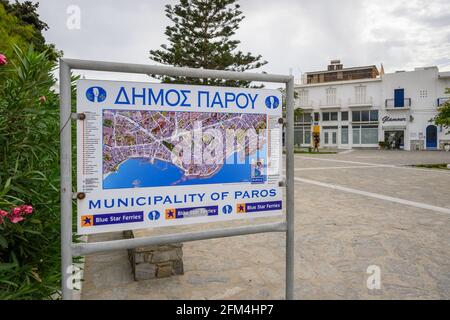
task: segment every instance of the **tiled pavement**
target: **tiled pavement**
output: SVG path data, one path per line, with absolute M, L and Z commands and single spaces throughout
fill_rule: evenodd
M 337 186 L 365 191 L 372 194 L 396 198 L 450 209 L 450 172 L 402 167 L 416 163 L 450 163 L 450 152 L 402 152 L 367 150 L 360 150 L 349 153 L 332 155 L 296 155 L 295 177 L 325 183 L 326 187 L 297 181 L 295 192 L 296 206 L 295 229 L 295 298 L 303 299 L 450 299 L 450 214 L 335 189 L 326 186 Z M 168 278 L 135 282 L 132 277 L 126 251 L 92 255 L 86 258 L 85 275 L 82 294 L 83 299 L 280 299 L 284 296 L 284 234 L 272 233 L 185 243 L 184 248 L 185 275 Z M 381 275 L 381 290 L 367 290 L 367 268 L 372 265 L 380 266 Z M 218 224 L 171 228 L 171 232 L 178 230 L 187 231 L 218 227 Z M 121 234 L 105 234 L 90 237 L 90 241 L 119 238 Z M 220 227 L 247 224 L 253 221 L 220 222 Z

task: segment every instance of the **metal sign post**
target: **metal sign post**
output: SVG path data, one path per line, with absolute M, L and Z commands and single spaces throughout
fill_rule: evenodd
M 62 298 L 66 300 L 71 299 L 73 295 L 72 282 L 72 261 L 73 257 L 100 252 L 137 248 L 142 246 L 157 245 L 251 234 L 271 232 L 286 232 L 286 299 L 294 299 L 294 138 L 294 105 L 294 80 L 293 76 L 237 72 L 227 71 L 158 66 L 69 59 L 60 59 L 60 123 L 61 133 L 60 137 L 61 149 L 61 252 L 62 274 Z M 71 123 L 72 116 L 71 107 L 71 69 L 144 74 L 151 74 L 199 78 L 209 78 L 282 83 L 286 85 L 286 196 L 286 221 L 269 223 L 232 228 L 208 230 L 196 232 L 169 234 L 149 237 L 90 243 L 72 243 L 72 201 L 74 197 L 72 190 L 72 166 Z

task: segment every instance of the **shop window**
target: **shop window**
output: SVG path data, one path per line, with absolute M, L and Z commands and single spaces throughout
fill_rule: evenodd
M 361 144 L 377 144 L 378 142 L 378 126 L 361 126 Z
M 310 145 L 311 143 L 311 132 L 310 128 L 305 128 L 304 135 L 305 139 L 304 137 L 304 144 Z
M 355 145 L 359 145 L 360 143 L 360 128 L 359 126 L 357 127 L 353 127 L 353 144 Z
M 311 143 L 311 127 L 308 125 L 299 125 L 295 127 L 294 128 L 294 144 L 298 146 L 303 145 L 303 144 L 310 145 Z
M 357 145 L 359 144 L 363 145 L 372 144 L 377 144 L 378 142 L 378 126 L 376 125 L 362 125 L 360 126 L 353 126 L 353 144 Z
M 341 113 L 341 121 L 348 121 L 348 111 L 344 111 L 342 112 Z
M 348 126 L 342 126 L 341 129 L 341 144 L 348 144 Z

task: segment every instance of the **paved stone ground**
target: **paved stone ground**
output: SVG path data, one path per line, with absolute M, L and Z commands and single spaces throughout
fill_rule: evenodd
M 295 177 L 303 180 L 297 180 L 295 192 L 296 206 L 295 229 L 295 298 L 300 299 L 450 299 L 450 172 L 430 169 L 417 169 L 404 166 L 419 163 L 450 163 L 450 153 L 359 150 L 350 153 L 325 155 L 296 155 Z M 92 255 L 86 258 L 85 277 L 81 299 L 282 299 L 284 295 L 284 234 L 272 233 L 185 243 L 184 248 L 185 275 L 137 282 L 133 280 L 126 251 Z M 369 265 L 378 265 L 381 271 L 381 290 L 368 290 L 366 284 L 368 275 L 366 271 Z M 170 228 L 170 232 L 195 230 L 218 227 L 219 223 L 195 226 Z M 120 238 L 118 232 L 89 237 L 89 242 Z M 253 221 L 220 222 L 221 227 L 247 224 Z M 363 195 L 349 191 L 335 190 L 335 186 L 369 192 Z M 401 200 L 397 201 L 375 198 L 381 195 Z M 424 209 L 421 204 L 433 205 L 434 209 Z M 403 200 L 415 201 L 412 205 L 402 203 Z M 319 186 L 308 181 L 326 183 Z M 256 218 L 253 222 L 262 222 Z

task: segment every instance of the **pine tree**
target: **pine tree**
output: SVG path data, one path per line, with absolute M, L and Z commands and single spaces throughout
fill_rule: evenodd
M 150 59 L 164 65 L 221 70 L 238 71 L 244 71 L 259 68 L 268 62 L 261 59 L 261 55 L 254 56 L 250 53 L 244 53 L 236 49 L 240 41 L 232 38 L 244 17 L 236 0 L 180 0 L 179 4 L 173 5 L 166 5 L 165 14 L 174 24 L 166 27 L 165 33 L 168 37 L 169 45 L 162 44 L 159 50 L 150 50 Z M 251 84 L 246 81 L 239 81 L 215 79 L 202 79 L 151 75 L 165 83 L 181 83 L 210 85 L 237 86 L 247 87 Z

